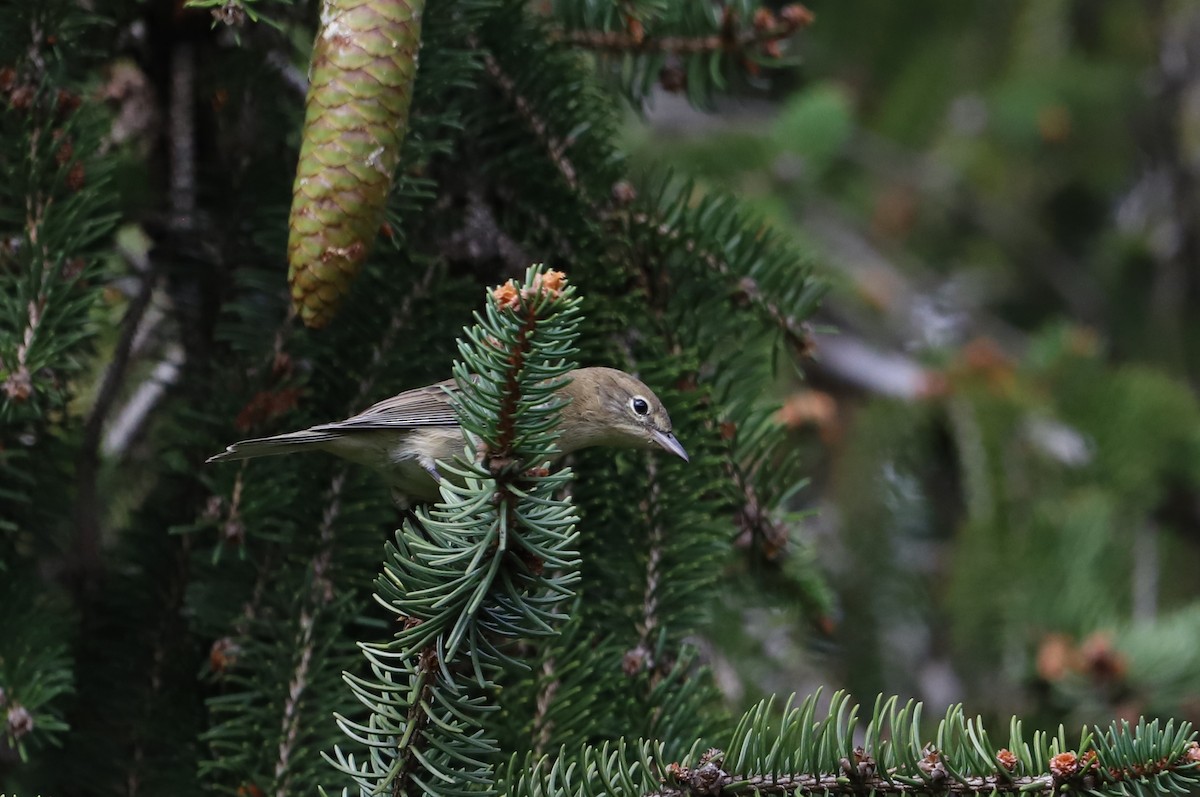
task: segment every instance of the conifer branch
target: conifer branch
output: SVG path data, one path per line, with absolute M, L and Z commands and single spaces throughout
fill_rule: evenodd
M 483 735 L 482 713 L 492 708 L 488 694 L 503 662 L 516 663 L 504 649 L 505 641 L 553 634 L 562 597 L 570 595 L 579 568 L 573 549 L 575 516 L 569 502 L 556 496 L 570 472 L 550 473 L 544 466 L 555 452 L 555 420 L 563 402 L 557 394 L 571 366 L 578 303 L 558 272 L 530 269 L 522 286 L 510 283 L 490 293 L 486 308 L 459 347 L 462 358 L 453 368 L 458 389 L 452 398 L 470 446 L 463 458 L 438 466 L 457 481 L 442 481 L 443 502 L 431 509 L 420 508 L 389 543 L 383 576 L 376 580 L 377 598 L 403 625 L 390 643 L 363 645 L 373 677 L 344 676 L 346 682 L 371 713 L 364 724 L 339 715 L 337 724 L 350 738 L 366 746 L 369 755 L 362 763 L 337 747 L 327 760 L 366 789 L 393 793 L 459 791 L 452 784 L 487 786 L 496 745 Z
M 749 29 L 739 31 L 737 18 L 727 6 L 722 17 L 721 30 L 716 33 L 701 35 L 672 35 L 658 36 L 647 34 L 642 23 L 632 19 L 626 31 L 596 30 L 556 30 L 551 34 L 553 38 L 566 44 L 607 54 L 631 53 L 641 55 L 652 54 L 693 55 L 711 53 L 739 54 L 759 48 L 767 47 L 789 37 L 812 23 L 814 15 L 801 4 L 791 4 L 783 8 L 778 18 L 766 7 L 760 7 Z
M 274 769 L 274 775 L 277 783 L 276 797 L 287 797 L 289 782 L 288 776 L 290 760 L 297 741 L 299 726 L 299 704 L 308 686 L 309 670 L 313 653 L 313 633 L 314 617 L 310 609 L 306 608 L 301 611 L 299 618 L 299 632 L 296 642 L 298 653 L 297 662 L 288 685 L 288 690 L 282 714 L 282 723 L 280 731 L 280 741 Z
M 471 47 L 480 51 L 486 72 L 541 144 L 549 159 L 571 191 L 587 199 L 587 191 L 579 179 L 577 168 L 566 153 L 572 142 L 568 139 L 562 139 L 552 132 L 549 123 L 537 111 L 533 102 L 520 91 L 515 80 L 503 68 L 493 54 L 484 49 L 477 36 L 471 36 L 468 41 Z
M 560 685 L 556 672 L 555 656 L 549 656 L 543 661 L 540 687 L 537 694 L 533 721 L 534 757 L 541 758 L 547 751 L 551 743 L 554 729 L 554 720 L 548 715 L 553 704 Z
M 657 507 L 660 486 L 656 463 L 653 458 L 647 458 L 647 467 L 649 479 L 649 492 L 646 515 L 649 520 L 649 545 L 643 585 L 642 616 L 637 624 L 638 640 L 636 647 L 625 655 L 624 668 L 626 674 L 631 676 L 640 672 L 649 671 L 657 676 L 659 663 L 655 661 L 653 652 L 654 638 L 659 626 L 659 609 L 658 594 L 665 533 Z
M 967 719 L 960 706 L 951 707 L 924 744 L 921 738 L 921 704 L 878 697 L 865 725 L 860 723 L 859 708 L 842 693 L 836 693 L 825 711 L 817 711 L 818 694 L 793 705 L 791 699 L 778 712 L 773 698 L 762 701 L 741 717 L 725 749 L 703 749 L 698 741 L 683 759 L 672 761 L 661 742 L 630 743 L 623 739 L 540 762 L 516 762 L 503 774 L 508 793 L 518 797 L 583 797 L 620 783 L 623 792 L 651 797 L 714 797 L 718 795 L 776 795 L 860 797 L 864 795 L 949 795 L 1086 794 L 1095 797 L 1150 797 L 1165 793 L 1185 793 L 1200 783 L 1200 745 L 1190 723 L 1147 721 L 1114 723 L 1107 729 L 1083 729 L 1076 744 L 1070 744 L 1061 725 L 1056 734 L 1037 732 L 1027 738 L 1014 717 L 1005 747 L 994 745 L 980 719 Z
M 346 468 L 340 467 L 332 478 L 324 501 L 325 507 L 319 529 L 319 545 L 310 562 L 309 591 L 298 618 L 298 633 L 295 646 L 297 652 L 295 665 L 288 682 L 287 696 L 283 704 L 280 740 L 274 771 L 277 786 L 276 797 L 287 797 L 289 782 L 289 764 L 297 741 L 300 728 L 300 704 L 309 685 L 309 672 L 316 642 L 314 632 L 317 612 L 331 602 L 334 596 L 333 585 L 328 573 L 331 562 L 335 538 L 334 527 L 341 510 L 341 498 L 346 478 Z
M 627 216 L 632 225 L 649 231 L 669 244 L 681 246 L 683 250 L 704 264 L 712 274 L 722 279 L 733 297 L 744 301 L 756 309 L 765 320 L 780 331 L 797 356 L 808 357 L 812 351 L 810 332 L 807 325 L 782 308 L 778 302 L 768 297 L 756 279 L 749 275 L 738 275 L 727 258 L 707 247 L 678 227 L 665 220 L 665 216 L 639 212 Z
M 1200 754 L 1191 725 L 1142 721 L 1133 729 L 1126 722 L 1106 730 L 1083 731 L 1073 750 L 1061 726 L 1056 737 L 1038 732 L 1027 743 L 1014 717 L 1006 747 L 993 746 L 980 720 L 966 718 L 960 705 L 950 707 L 928 743 L 920 743 L 921 704 L 911 702 L 900 708 L 896 699 L 878 698 L 865 728 L 858 730 L 858 709 L 844 693 L 836 693 L 823 717 L 816 711 L 817 694 L 809 697 L 796 707 L 785 706 L 781 716 L 775 717 L 768 699 L 743 716 L 727 754 L 713 749 L 700 757 L 695 768 L 677 764 L 667 767 L 666 794 L 677 788 L 694 795 L 701 784 L 710 782 L 725 793 L 854 794 L 974 794 L 1083 791 L 1093 793 L 1126 792 L 1122 784 L 1135 785 L 1134 792 L 1155 791 L 1147 781 L 1163 775 L 1162 787 L 1176 778 L 1194 782 L 1200 779 Z M 745 774 L 727 775 L 725 768 Z
M 729 441 L 728 454 L 724 461 L 724 468 L 730 482 L 740 496 L 739 505 L 735 513 L 736 543 L 754 549 L 766 562 L 775 561 L 786 552 L 790 535 L 788 529 L 773 518 L 769 510 L 765 508 L 755 485 L 736 456 L 736 428 L 730 430 L 720 429 L 721 436 Z
M 418 746 L 412 740 L 420 738 L 429 721 L 429 716 L 424 709 L 431 701 L 438 668 L 435 650 L 430 646 L 418 653 L 416 666 L 417 680 L 417 694 L 408 706 L 405 724 L 405 734 L 396 740 L 394 775 L 391 785 L 391 797 L 421 793 L 420 781 L 415 778 L 414 766 L 418 761 Z

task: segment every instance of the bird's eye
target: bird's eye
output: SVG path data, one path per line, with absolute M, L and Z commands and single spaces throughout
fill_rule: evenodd
M 635 396 L 630 400 L 630 405 L 634 412 L 638 415 L 644 416 L 648 414 L 649 410 L 649 406 L 646 400 L 640 396 Z

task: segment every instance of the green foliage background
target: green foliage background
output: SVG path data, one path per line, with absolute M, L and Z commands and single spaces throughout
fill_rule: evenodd
M 794 441 L 821 463 L 794 506 L 820 512 L 808 525 L 838 594 L 834 634 L 813 646 L 755 596 L 733 606 L 723 622 L 758 617 L 729 662 L 731 692 L 757 694 L 764 682 L 763 654 L 792 675 L 765 682 L 844 682 L 855 694 L 895 691 L 938 702 L 956 698 L 1001 717 L 1015 711 L 1050 722 L 1163 712 L 1194 717 L 1200 692 L 1188 675 L 1196 638 L 1191 626 L 1197 599 L 1197 337 L 1198 262 L 1196 13 L 1188 3 L 893 3 L 854 0 L 813 6 L 820 20 L 802 39 L 803 64 L 763 92 L 723 106 L 720 122 L 696 117 L 668 99 L 629 132 L 634 163 L 674 163 L 714 189 L 735 191 L 813 252 L 834 288 L 816 321 L 832 331 L 819 338 L 808 384 L 794 384 Z
M 288 315 L 282 255 L 317 3 L 247 0 L 182 9 L 167 0 L 19 3 L 0 3 L 0 688 L 0 791 L 56 794 L 288 794 L 346 785 L 322 755 L 347 742 L 333 715 L 367 721 L 342 672 L 371 678 L 356 643 L 393 639 L 397 619 L 371 602 L 380 567 L 401 522 L 375 477 L 321 456 L 202 468 L 230 440 L 341 418 L 395 391 L 443 379 L 485 290 L 540 260 L 566 270 L 583 301 L 577 360 L 635 370 L 664 400 L 693 459 L 687 466 L 638 452 L 586 451 L 573 458 L 569 501 L 580 514 L 579 592 L 558 635 L 525 640 L 465 698 L 494 708 L 477 726 L 509 760 L 480 745 L 477 776 L 519 793 L 590 793 L 616 782 L 632 794 L 664 788 L 664 761 L 704 768 L 707 745 L 725 748 L 750 792 L 774 775 L 844 771 L 861 736 L 914 787 L 931 783 L 922 739 L 944 738 L 957 766 L 1003 780 L 971 714 L 1002 725 L 1014 711 L 1036 726 L 1197 714 L 1200 409 L 1195 399 L 1200 101 L 1200 21 L 1190 3 L 979 2 L 902 4 L 871 0 L 813 3 L 818 21 L 774 53 L 753 37 L 760 4 L 431 2 L 424 14 L 420 71 L 383 237 L 333 326 L 314 334 Z M 1175 762 L 1188 743 L 1188 725 L 1118 726 L 1083 738 L 1114 771 L 1149 759 Z M 604 37 L 727 40 L 740 23 L 744 50 L 587 54 Z M 1025 739 L 1014 726 L 1022 777 L 1044 777 L 1048 758 L 1075 745 L 1064 732 Z M 844 696 L 787 710 L 755 699 L 842 686 L 869 707 L 878 692 L 902 695 L 858 715 Z M 908 697 L 950 707 L 941 726 L 921 722 Z M 1185 783 L 1145 779 L 1137 790 Z

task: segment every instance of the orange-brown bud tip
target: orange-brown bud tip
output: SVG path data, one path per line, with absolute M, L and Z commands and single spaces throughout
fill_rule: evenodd
M 802 27 L 810 25 L 815 20 L 815 16 L 812 11 L 802 4 L 796 3 L 788 5 L 781 9 L 779 17 L 789 24 L 798 27 Z
M 510 309 L 518 306 L 520 299 L 520 293 L 514 281 L 510 281 L 493 289 L 492 295 L 498 306 L 502 309 Z
M 1077 754 L 1071 751 L 1067 751 L 1054 756 L 1050 762 L 1050 770 L 1053 775 L 1058 778 L 1068 778 L 1073 776 L 1079 772 L 1079 762 Z

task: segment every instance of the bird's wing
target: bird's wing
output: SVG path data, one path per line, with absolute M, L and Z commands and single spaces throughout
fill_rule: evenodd
M 453 379 L 411 390 L 381 401 L 358 414 L 342 421 L 311 427 L 310 431 L 336 431 L 386 429 L 404 429 L 431 426 L 458 426 L 458 421 L 445 389 L 454 390 L 455 384 Z

